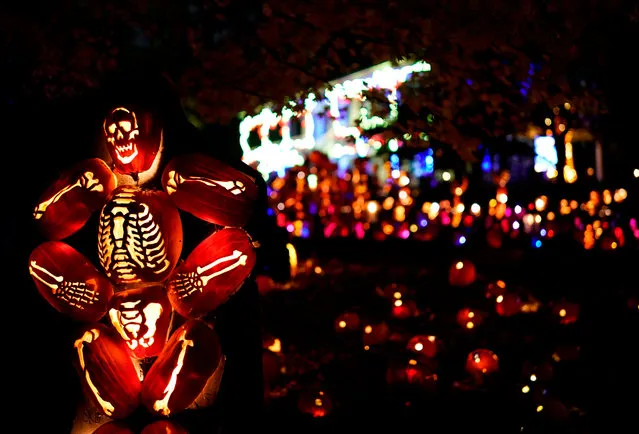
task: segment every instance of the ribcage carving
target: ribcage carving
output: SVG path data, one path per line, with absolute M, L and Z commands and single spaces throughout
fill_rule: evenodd
M 104 207 L 100 216 L 98 235 L 98 253 L 100 262 L 107 276 L 119 282 L 135 282 L 141 280 L 140 272 L 150 272 L 156 275 L 164 273 L 171 266 L 167 253 L 164 236 L 147 203 L 139 201 L 134 188 L 121 188 Z

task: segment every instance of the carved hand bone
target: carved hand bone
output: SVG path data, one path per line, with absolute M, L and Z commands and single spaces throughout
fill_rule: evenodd
M 177 276 L 176 281 L 177 294 L 180 299 L 191 295 L 196 291 L 201 292 L 210 280 L 218 276 L 231 271 L 237 267 L 246 265 L 248 256 L 238 250 L 234 250 L 232 254 L 228 256 L 219 258 L 205 266 L 196 268 L 195 272 L 185 273 L 181 273 Z M 208 275 L 203 274 L 209 270 L 222 263 L 232 261 L 235 260 L 233 263 L 220 270 Z
M 51 289 L 53 294 L 58 298 L 70 305 L 81 310 L 85 309 L 86 306 L 94 303 L 98 298 L 97 292 L 83 282 L 69 282 L 65 281 L 63 276 L 58 276 L 52 273 L 45 268 L 38 265 L 35 261 L 31 261 L 29 265 L 29 272 L 33 277 Z

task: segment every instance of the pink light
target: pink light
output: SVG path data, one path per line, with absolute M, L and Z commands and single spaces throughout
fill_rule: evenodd
M 362 222 L 358 222 L 355 226 L 355 233 L 357 238 L 359 239 L 363 239 L 365 235 L 365 231 Z
M 442 213 L 441 216 L 441 223 L 445 226 L 449 225 L 451 223 L 451 219 L 448 213 Z
M 335 229 L 337 225 L 336 223 L 332 222 L 333 223 L 329 223 L 324 229 L 324 236 L 327 238 L 332 236 Z
M 404 229 L 400 231 L 399 236 L 403 239 L 407 239 L 409 237 L 410 233 L 411 232 L 407 229 Z
M 506 217 L 510 217 L 512 214 L 512 209 L 508 207 L 505 211 L 505 215 Z

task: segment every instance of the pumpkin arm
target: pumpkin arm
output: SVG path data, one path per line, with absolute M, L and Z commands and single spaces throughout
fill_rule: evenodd
M 64 239 L 82 228 L 93 213 L 102 207 L 117 184 L 117 177 L 103 160 L 96 158 L 90 158 L 79 163 L 61 175 L 41 196 L 33 211 L 33 219 L 41 228 L 47 238 L 53 240 Z

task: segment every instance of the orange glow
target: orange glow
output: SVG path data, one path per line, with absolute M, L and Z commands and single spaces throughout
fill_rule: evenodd
M 165 416 L 170 415 L 170 410 L 168 407 L 168 402 L 175 388 L 177 381 L 177 377 L 181 370 L 182 369 L 187 348 L 194 346 L 194 340 L 186 340 L 186 331 L 185 329 L 179 339 L 179 340 L 183 341 L 181 350 L 175 367 L 172 372 L 170 380 L 164 390 L 165 395 L 163 399 L 156 401 L 153 405 L 153 409 Z

